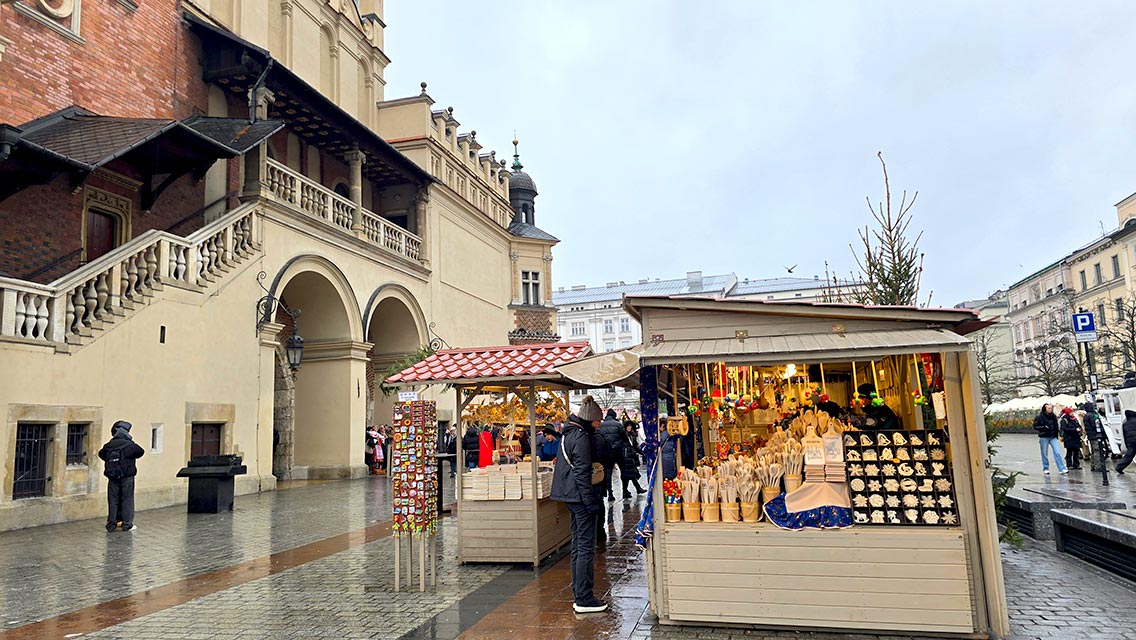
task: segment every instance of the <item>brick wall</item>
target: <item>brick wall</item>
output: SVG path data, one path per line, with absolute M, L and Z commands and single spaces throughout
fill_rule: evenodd
M 180 21 L 180 0 L 144 0 L 134 12 L 126 9 L 121 3 L 103 0 L 81 4 L 81 35 L 86 43 L 79 44 L 19 13 L 10 5 L 0 5 L 0 33 L 12 41 L 0 60 L 0 121 L 16 125 L 76 103 L 102 115 L 180 118 L 206 111 L 207 101 L 200 66 L 200 44 Z
M 555 334 L 552 323 L 552 312 L 547 309 L 536 307 L 513 307 L 514 330 L 508 333 L 510 344 L 547 343 L 559 341 L 559 336 Z

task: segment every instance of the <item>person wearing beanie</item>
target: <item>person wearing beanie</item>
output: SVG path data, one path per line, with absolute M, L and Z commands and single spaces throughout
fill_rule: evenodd
M 621 469 L 621 476 L 626 455 L 626 451 L 630 446 L 625 429 L 617 418 L 614 410 L 609 409 L 597 430 L 597 451 L 598 461 L 603 465 L 605 473 L 605 479 L 601 495 L 606 495 L 608 500 L 614 500 L 612 473 L 617 464 Z M 625 489 L 623 498 L 629 497 Z
M 863 427 L 864 430 L 892 430 L 900 428 L 898 415 L 886 404 L 874 405 L 871 395 L 877 391 L 873 383 L 865 383 L 858 386 L 857 392 L 864 404 L 863 411 L 867 419 Z
M 576 613 L 598 613 L 606 610 L 609 606 L 594 595 L 594 565 L 597 517 L 601 509 L 601 500 L 592 485 L 595 432 L 604 414 L 590 395 L 584 398 L 577 413 L 570 416 L 562 431 L 559 452 L 555 461 L 551 499 L 563 502 L 570 513 L 571 543 L 571 570 L 574 599 L 573 608 Z
M 104 463 L 104 475 L 108 480 L 107 494 L 108 510 L 106 529 L 110 533 L 120 527 L 124 531 L 130 531 L 137 528 L 134 523 L 134 487 L 137 470 L 135 461 L 144 455 L 145 450 L 133 441 L 130 432 L 132 424 L 121 419 L 112 425 L 112 437 L 100 450 L 97 455 Z
M 1065 449 L 1065 460 L 1067 468 L 1071 470 L 1079 470 L 1080 466 L 1082 441 L 1081 436 L 1082 428 L 1072 408 L 1066 407 L 1061 411 L 1060 426 L 1062 438 Z
M 544 462 L 554 461 L 557 456 L 559 448 L 559 441 L 560 435 L 553 426 L 549 425 L 542 430 L 542 438 L 539 444 L 538 451 L 539 459 Z
M 1126 451 L 1125 455 L 1119 462 L 1115 468 L 1118 474 L 1123 474 L 1125 469 L 1131 464 L 1136 455 L 1136 411 L 1130 410 L 1124 410 L 1125 419 L 1122 426 L 1122 433 Z

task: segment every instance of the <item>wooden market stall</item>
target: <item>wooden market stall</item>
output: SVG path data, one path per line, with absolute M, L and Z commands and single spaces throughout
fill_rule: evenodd
M 653 476 L 654 531 L 647 553 L 651 608 L 663 624 L 708 623 L 746 626 L 854 630 L 877 633 L 930 633 L 968 637 L 1005 636 L 1009 628 L 975 358 L 964 335 L 984 325 L 970 311 L 660 297 L 625 298 L 624 308 L 642 323 L 645 344 L 637 348 L 641 380 L 658 380 L 656 389 L 642 389 L 645 421 L 652 402 L 700 436 L 704 456 L 697 471 L 721 486 L 747 480 L 743 471 L 732 477 L 733 467 L 754 469 L 749 477 L 790 468 L 804 441 L 805 480 L 847 499 L 847 509 L 825 511 L 850 518 L 839 526 L 791 528 L 811 512 L 787 513 L 802 480 L 774 477 L 758 522 L 724 521 L 737 504 L 712 511 L 674 522 L 666 515 L 664 490 L 659 466 Z M 839 452 L 822 451 L 809 481 L 809 428 L 829 426 Z M 883 416 L 890 407 L 895 418 L 884 427 L 864 415 Z M 876 395 L 857 395 L 868 382 Z M 823 399 L 828 413 L 817 411 Z M 703 503 L 708 480 L 702 479 Z
M 538 419 L 538 409 L 550 398 L 563 404 L 567 418 L 567 391 L 580 386 L 557 373 L 555 366 L 591 355 L 588 342 L 572 342 L 442 350 L 386 380 L 388 386 L 409 388 L 427 385 L 449 385 L 457 391 L 458 459 L 459 480 L 455 486 L 458 509 L 458 563 L 532 563 L 534 567 L 570 541 L 569 514 L 563 503 L 550 499 L 552 466 L 538 462 L 537 452 L 544 423 Z M 529 449 L 517 464 L 496 464 L 502 451 L 493 451 L 494 465 L 467 472 L 464 452 L 459 443 L 466 427 L 462 418 L 476 398 L 487 399 L 502 409 L 492 420 L 509 431 L 528 428 Z M 523 419 L 517 420 L 514 406 L 520 406 Z

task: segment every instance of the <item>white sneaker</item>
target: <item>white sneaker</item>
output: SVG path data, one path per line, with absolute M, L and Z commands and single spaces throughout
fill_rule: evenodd
M 574 603 L 573 608 L 576 613 L 594 613 L 606 611 L 609 605 L 605 602 L 596 600 L 594 605 L 582 605 Z
M 137 524 L 133 525 L 128 529 L 123 530 L 125 531 L 133 531 L 138 529 Z
M 1064 475 L 1068 473 L 1068 470 L 1066 469 L 1064 469 L 1060 471 L 1060 474 Z
M 1050 475 L 1050 471 L 1048 470 L 1044 470 L 1043 473 L 1045 475 Z

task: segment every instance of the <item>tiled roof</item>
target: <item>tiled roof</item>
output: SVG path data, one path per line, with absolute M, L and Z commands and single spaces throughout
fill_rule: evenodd
M 830 285 L 828 281 L 811 278 L 777 277 L 777 278 L 740 280 L 735 287 L 728 292 L 727 296 L 736 296 L 799 290 L 824 289 Z M 848 287 L 855 286 L 853 282 L 846 280 L 839 280 L 835 283 L 840 287 Z
M 559 242 L 559 239 L 531 224 L 520 222 L 512 222 L 508 228 L 509 232 L 516 236 L 539 240 L 555 242 Z
M 692 287 L 686 278 L 626 284 L 622 283 L 609 286 L 603 286 L 557 291 L 553 295 L 553 303 L 558 306 L 605 301 L 621 301 L 624 295 L 632 296 L 649 295 L 689 295 L 724 294 L 736 282 L 736 277 L 732 274 L 708 276 L 701 277 L 701 286 Z
M 528 378 L 544 376 L 560 376 L 554 370 L 556 366 L 589 355 L 591 350 L 588 342 L 566 342 L 550 344 L 528 344 L 522 345 L 442 350 L 409 368 L 388 378 L 386 384 L 448 382 L 468 380 L 487 380 L 503 378 Z

